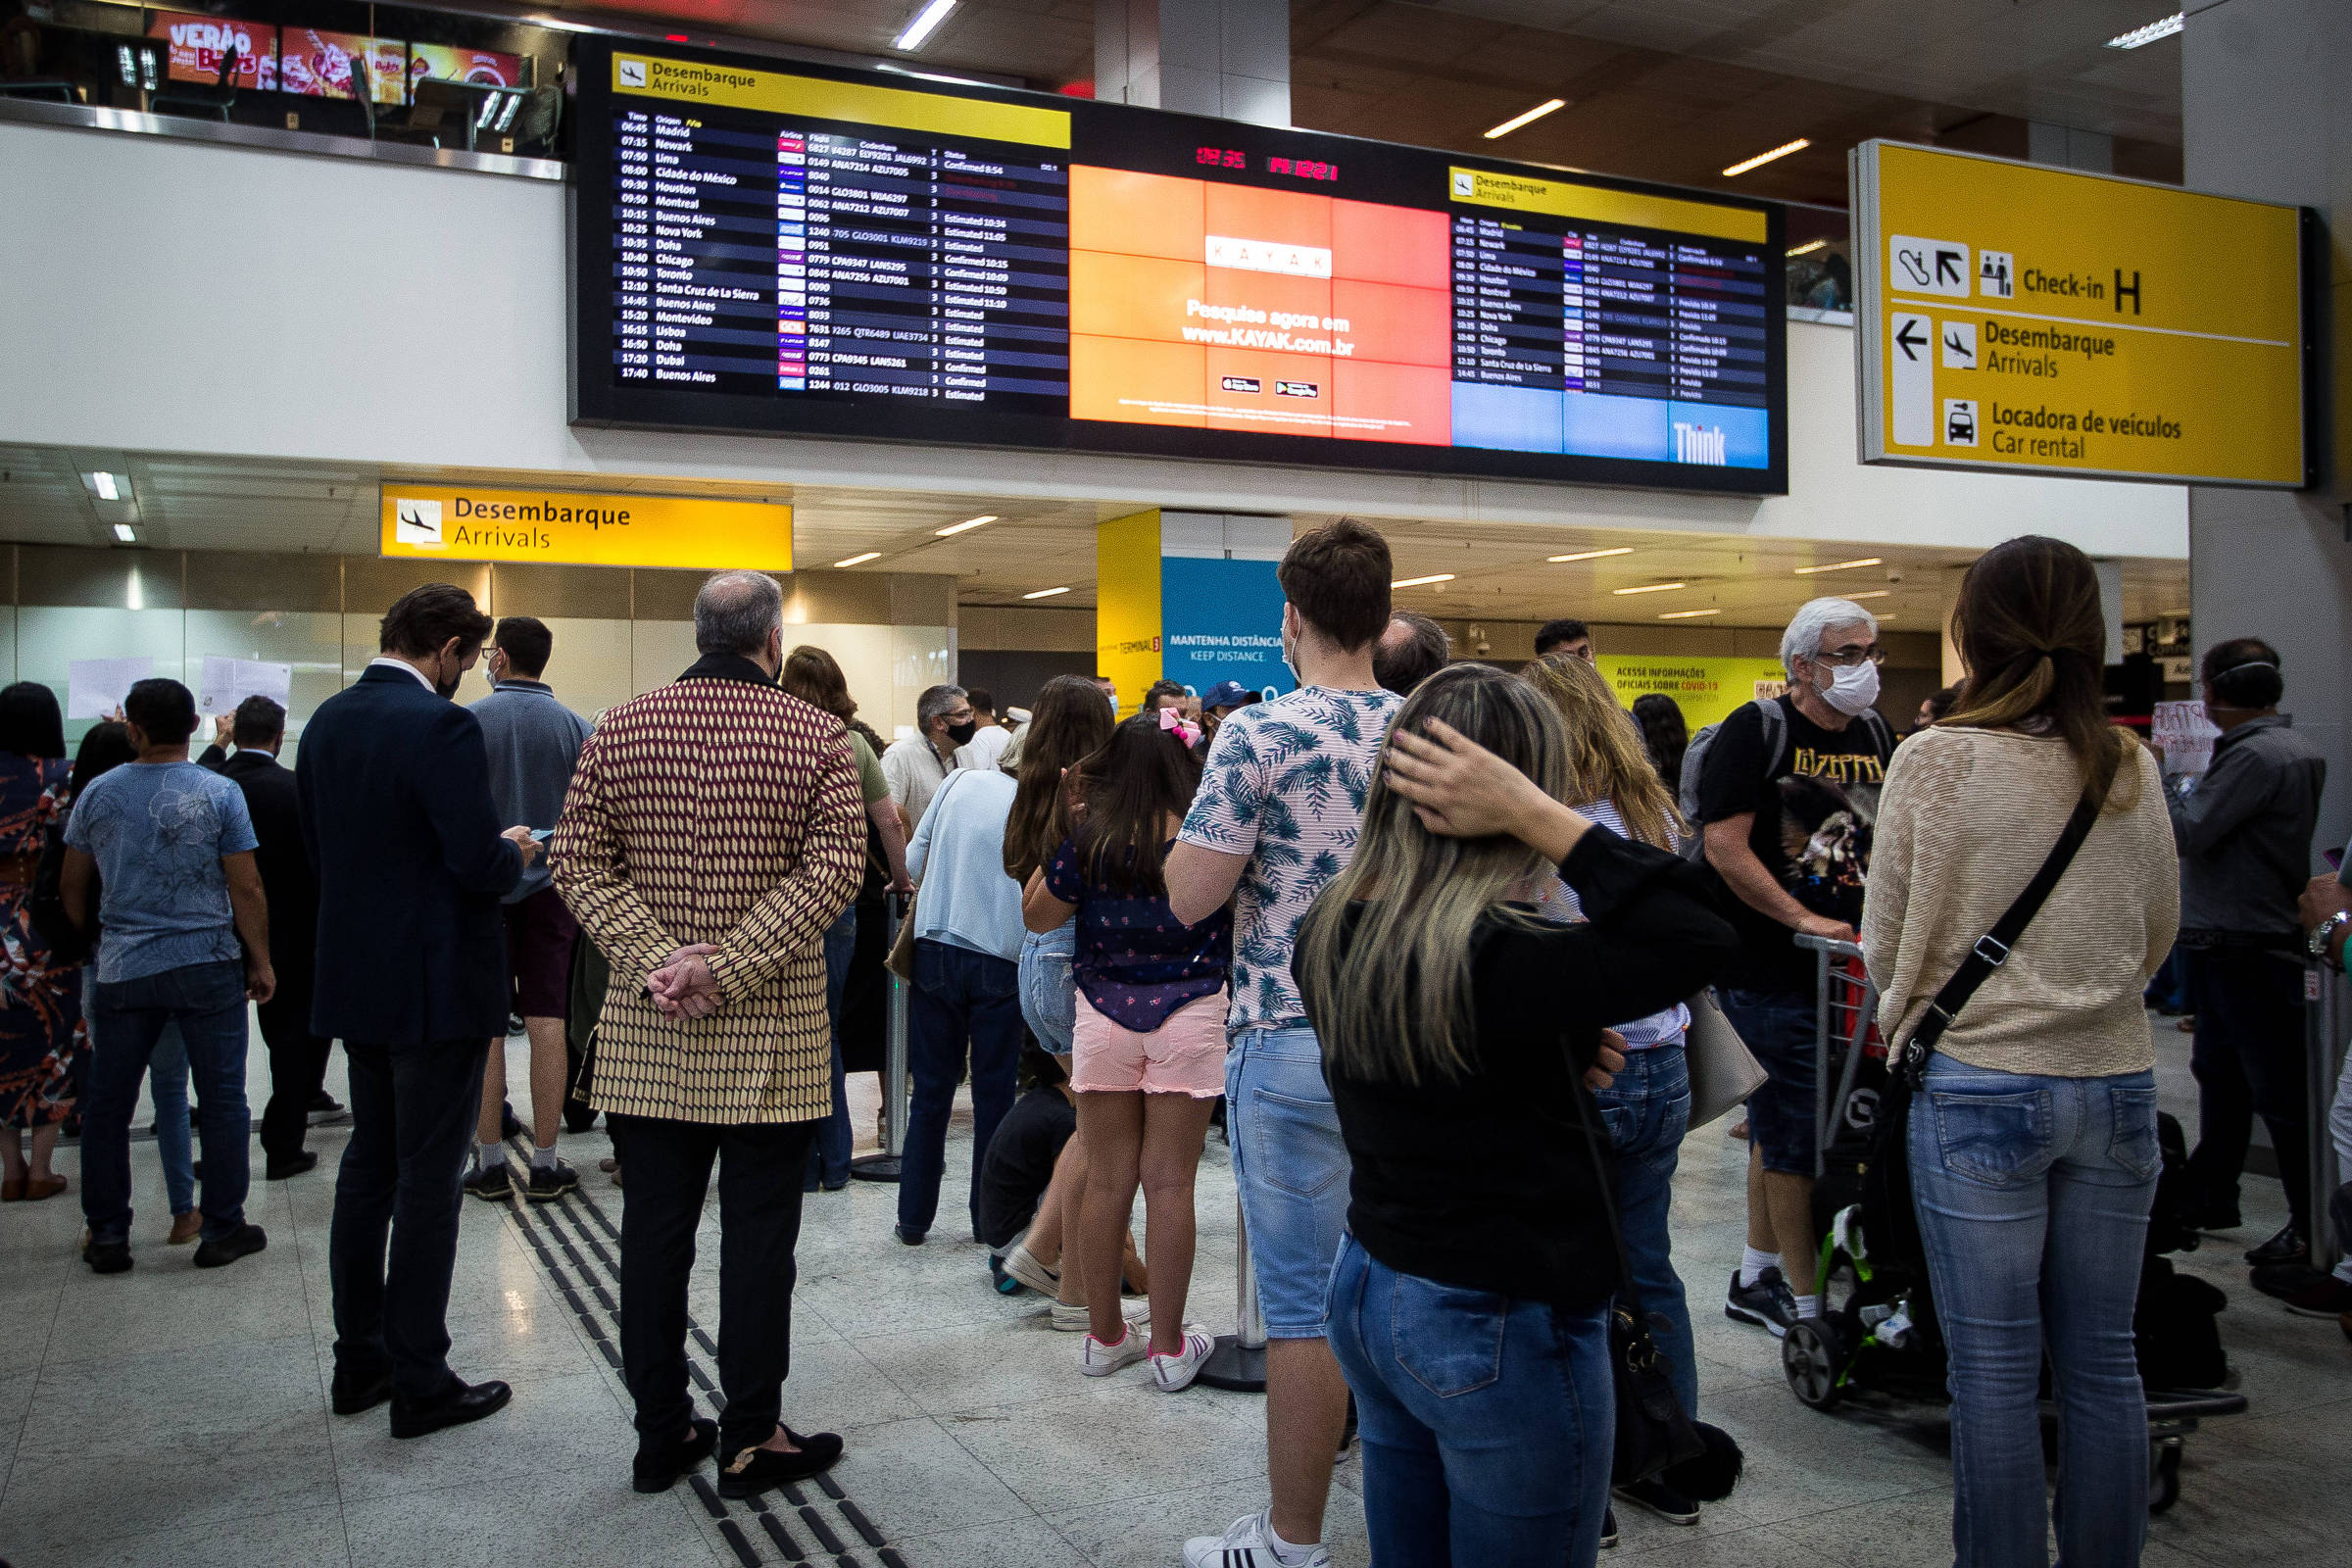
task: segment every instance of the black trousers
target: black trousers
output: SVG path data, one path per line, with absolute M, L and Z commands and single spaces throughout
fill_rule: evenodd
M 322 1085 L 332 1041 L 310 1033 L 312 992 L 307 980 L 288 987 L 281 976 L 279 991 L 257 1010 L 260 1029 L 270 1054 L 271 1093 L 260 1122 L 259 1139 L 267 1159 L 275 1164 L 303 1152 L 311 1105 Z
M 780 1419 L 782 1386 L 789 1372 L 791 1310 L 802 1205 L 802 1177 L 819 1126 L 815 1121 L 721 1126 L 609 1113 L 608 1125 L 627 1178 L 623 1188 L 620 1338 L 625 1379 L 633 1398 L 640 1441 L 672 1439 L 685 1433 L 693 1414 L 686 1368 L 688 1284 L 713 1160 L 718 1159 L 721 1241 L 718 1364 L 725 1407 L 721 1415 L 721 1456 L 767 1441 Z
M 474 1039 L 388 1047 L 346 1042 L 353 1130 L 339 1170 L 329 1243 L 338 1369 L 363 1382 L 391 1370 L 399 1394 L 430 1400 L 456 1381 L 447 1361 L 446 1314 L 455 1256 L 466 1156 L 475 1124 L 489 1041 Z
M 2208 1203 L 2234 1209 L 2254 1115 L 2261 1115 L 2276 1152 L 2292 1218 L 2301 1235 L 2310 1236 L 2310 1142 L 2302 966 L 2276 954 L 2250 949 L 2196 949 L 2187 952 L 2196 1017 L 2191 1069 L 2199 1086 L 2200 1129 L 2189 1166 L 2195 1190 Z

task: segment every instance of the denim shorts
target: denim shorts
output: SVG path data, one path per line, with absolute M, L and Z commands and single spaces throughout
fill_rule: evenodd
M 1075 944 L 1075 916 L 1051 932 L 1025 934 L 1018 965 L 1020 1009 L 1024 1021 L 1047 1053 L 1067 1058 L 1072 1053 L 1076 991 L 1071 969 Z
M 1767 1171 L 1814 1176 L 1817 1156 L 1817 1004 L 1801 993 L 1741 991 L 1726 988 L 1719 994 L 1726 1016 L 1768 1076 L 1746 1102 L 1751 1139 Z
M 1229 1143 L 1266 1333 L 1272 1339 L 1326 1338 L 1327 1289 L 1342 1241 L 1349 1199 L 1349 1164 L 1333 1100 L 1323 1074 L 1319 1042 L 1310 1027 L 1246 1031 L 1235 1038 L 1225 1060 Z

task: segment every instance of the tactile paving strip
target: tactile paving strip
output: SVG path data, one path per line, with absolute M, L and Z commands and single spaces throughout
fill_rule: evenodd
M 837 1568 L 865 1568 L 869 1560 L 888 1568 L 907 1566 L 865 1513 L 827 1473 L 814 1477 L 815 1499 L 802 1486 L 788 1485 L 753 1499 L 723 1499 L 706 1474 L 698 1470 L 685 1479 L 721 1538 L 745 1568 L 770 1563 L 831 1562 Z M 597 1202 L 578 1188 L 556 1202 L 533 1204 L 517 1197 L 509 1202 L 510 1216 L 554 1287 L 609 1364 L 617 1372 L 622 1364 L 616 1340 L 619 1229 Z M 724 1405 L 715 1380 L 695 1352 L 715 1356 L 715 1340 L 689 1314 L 688 1376 L 714 1416 Z M 812 1550 L 775 1507 L 779 1494 L 813 1544 Z M 527 1164 L 529 1150 L 516 1143 L 517 1168 Z

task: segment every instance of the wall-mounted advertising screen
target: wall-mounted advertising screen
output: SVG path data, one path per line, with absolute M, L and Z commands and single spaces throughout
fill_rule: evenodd
M 578 53 L 574 420 L 583 423 L 1012 445 L 1767 493 L 1786 490 L 1782 215 L 1777 207 L 1432 151 L 1055 97 L 585 41 Z

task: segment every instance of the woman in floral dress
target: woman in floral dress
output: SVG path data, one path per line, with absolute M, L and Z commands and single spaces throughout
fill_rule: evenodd
M 0 1161 L 5 1163 L 0 1201 L 42 1200 L 64 1192 L 68 1183 L 49 1169 L 61 1127 L 74 1108 L 76 1058 L 87 1043 L 80 1003 L 80 967 L 55 965 L 49 947 L 31 925 L 29 906 L 32 880 L 50 826 L 63 816 L 70 797 L 61 711 L 50 687 L 21 681 L 0 691 Z

